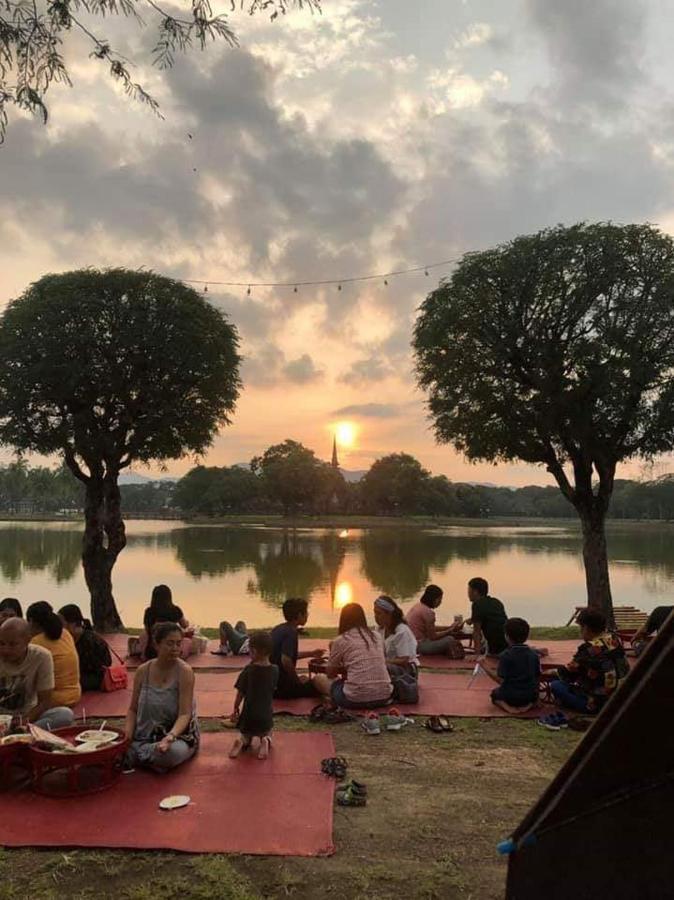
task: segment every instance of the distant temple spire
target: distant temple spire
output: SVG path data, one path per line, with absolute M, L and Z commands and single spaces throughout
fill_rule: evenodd
M 336 435 L 333 439 L 333 445 L 332 460 L 331 464 L 334 469 L 339 469 L 339 464 L 337 450 Z

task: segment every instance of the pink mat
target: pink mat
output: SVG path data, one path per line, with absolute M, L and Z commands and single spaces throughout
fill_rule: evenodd
M 190 665 L 196 670 L 241 670 L 249 661 L 248 656 L 225 656 L 213 655 L 210 651 L 218 648 L 219 642 L 211 639 L 208 652 L 188 658 Z M 540 648 L 545 647 L 549 650 L 549 655 L 541 659 L 543 670 L 554 668 L 567 663 L 572 657 L 580 642 L 580 638 L 576 640 L 550 641 L 536 640 L 530 642 L 531 646 Z M 467 654 L 464 660 L 452 660 L 442 656 L 420 656 L 420 665 L 424 668 L 453 671 L 470 669 L 474 664 L 474 654 Z M 123 634 L 106 635 L 106 640 L 122 658 L 126 658 L 128 636 Z M 300 651 L 304 652 L 309 650 L 320 649 L 328 650 L 329 639 L 313 638 L 300 638 Z M 136 669 L 141 661 L 137 658 L 129 658 L 126 662 L 129 669 Z M 307 665 L 307 660 L 300 660 L 298 668 L 305 669 Z
M 192 668 L 199 670 L 203 669 L 210 670 L 239 670 L 244 668 L 249 661 L 249 657 L 245 655 L 225 656 L 215 655 L 209 651 L 218 649 L 220 643 L 216 640 L 209 640 L 208 652 L 189 657 L 188 661 Z M 142 660 L 136 656 L 127 658 L 128 642 L 128 635 L 122 634 L 112 634 L 104 636 L 107 642 L 126 663 L 128 669 L 133 670 L 141 664 Z M 300 651 L 304 652 L 309 650 L 320 649 L 328 649 L 329 639 L 320 639 L 302 638 L 300 642 Z M 297 668 L 306 668 L 307 660 L 301 660 Z
M 418 704 L 408 705 L 396 704 L 412 715 L 436 715 L 443 714 L 457 716 L 501 717 L 507 715 L 491 703 L 489 694 L 496 684 L 487 674 L 481 674 L 472 681 L 470 673 L 435 673 L 421 672 L 420 677 L 420 699 Z M 207 673 L 199 672 L 196 676 L 196 692 L 198 715 L 203 718 L 213 718 L 230 714 L 234 703 L 236 672 Z M 130 701 L 131 690 L 110 693 L 87 693 L 74 711 L 81 718 L 84 710 L 87 717 L 106 718 L 125 716 Z M 304 698 L 296 700 L 275 700 L 274 705 L 275 712 L 296 715 L 307 715 L 318 702 L 318 698 Z
M 120 779 L 111 789 L 94 795 L 65 799 L 45 798 L 24 790 L 3 794 L 0 821 L 0 846 L 95 847 L 155 850 L 166 849 L 198 853 L 238 853 L 289 856 L 319 856 L 334 853 L 332 834 L 334 782 L 320 774 L 320 760 L 335 755 L 334 743 L 330 734 L 310 733 L 277 733 L 269 760 L 261 761 L 249 755 L 230 761 L 227 755 L 235 734 L 204 734 L 199 753 L 190 761 L 163 777 L 139 770 Z M 170 794 L 188 794 L 192 802 L 183 809 L 166 812 L 157 808 L 160 800 Z

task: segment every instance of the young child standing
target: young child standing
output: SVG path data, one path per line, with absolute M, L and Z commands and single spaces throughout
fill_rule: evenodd
M 540 659 L 538 654 L 526 644 L 530 629 L 529 624 L 522 618 L 509 618 L 505 624 L 505 634 L 508 646 L 499 656 L 497 675 L 501 684 L 491 692 L 491 701 L 510 713 L 519 713 L 527 711 L 538 701 L 540 671 Z
M 279 672 L 278 667 L 270 662 L 272 647 L 271 635 L 267 632 L 255 632 L 250 637 L 249 649 L 252 661 L 240 674 L 235 685 L 237 693 L 231 718 L 238 726 L 240 737 L 235 741 L 229 754 L 230 758 L 235 758 L 251 746 L 253 738 L 259 738 L 260 744 L 258 752 L 258 759 L 267 759 L 272 741 L 270 735 L 273 728 L 273 696 L 278 682 Z

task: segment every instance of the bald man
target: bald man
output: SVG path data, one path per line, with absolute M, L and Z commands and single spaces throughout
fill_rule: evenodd
M 41 727 L 54 729 L 71 725 L 74 719 L 72 710 L 66 707 L 54 707 L 51 703 L 52 692 L 55 686 L 53 660 L 49 651 L 30 642 L 32 636 L 30 627 L 24 619 L 11 618 L 0 624 L 0 714 L 9 715 L 18 723 L 19 717 L 24 721 L 32 722 Z

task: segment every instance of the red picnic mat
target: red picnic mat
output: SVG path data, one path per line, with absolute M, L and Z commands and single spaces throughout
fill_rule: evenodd
M 334 853 L 332 834 L 334 782 L 319 773 L 321 759 L 335 755 L 334 744 L 330 734 L 312 732 L 275 734 L 269 759 L 262 762 L 249 753 L 231 761 L 227 754 L 236 734 L 204 734 L 199 752 L 193 759 L 164 776 L 141 770 L 123 776 L 111 789 L 95 794 L 67 799 L 42 797 L 27 790 L 3 793 L 0 821 L 0 846 L 91 847 L 139 849 L 167 849 L 198 853 L 238 853 L 288 856 L 319 856 Z M 182 809 L 163 811 L 157 806 L 163 797 L 186 794 L 192 802 Z
M 219 649 L 219 640 L 209 640 L 207 653 L 189 656 L 188 661 L 191 667 L 195 669 L 217 670 L 221 669 L 238 670 L 243 669 L 251 659 L 248 655 L 224 656 L 210 652 Z M 127 657 L 129 635 L 116 633 L 104 635 L 106 641 L 119 656 L 124 659 L 128 668 L 132 670 L 138 667 L 143 661 L 138 657 Z M 329 639 L 321 639 L 301 638 L 300 643 L 300 651 L 305 652 L 310 650 L 323 649 L 327 651 Z M 306 668 L 307 660 L 299 660 L 298 668 Z
M 489 695 L 496 683 L 484 672 L 473 678 L 470 672 L 458 672 L 437 673 L 421 672 L 419 680 L 420 692 L 419 703 L 412 705 L 395 704 L 411 715 L 440 715 L 492 717 L 502 717 L 507 714 L 491 703 Z M 235 695 L 234 685 L 237 675 L 234 671 L 213 673 L 196 672 L 196 698 L 198 715 L 203 718 L 212 718 L 231 714 Z M 128 690 L 111 693 L 90 692 L 85 694 L 81 702 L 74 710 L 78 717 L 112 718 L 126 715 L 132 693 Z M 307 715 L 318 702 L 318 698 L 304 698 L 296 700 L 274 700 L 275 712 L 301 716 Z
M 187 660 L 194 670 L 241 670 L 249 661 L 248 655 L 222 656 L 210 652 L 219 648 L 219 641 L 210 640 L 207 653 L 192 656 Z M 580 637 L 576 640 L 550 641 L 532 640 L 529 644 L 535 648 L 547 647 L 549 654 L 541 659 L 542 667 L 547 670 L 568 663 L 573 656 L 580 642 Z M 473 668 L 475 656 L 469 653 L 463 660 L 453 660 L 441 655 L 420 656 L 420 667 L 442 670 L 464 670 Z M 122 658 L 126 658 L 128 637 L 124 634 L 113 634 L 105 636 L 108 643 Z M 324 638 L 300 638 L 299 647 L 301 652 L 320 649 L 328 650 L 329 640 Z M 138 657 L 126 659 L 127 667 L 132 670 L 142 664 Z M 307 660 L 300 660 L 297 667 L 304 670 L 307 666 Z

